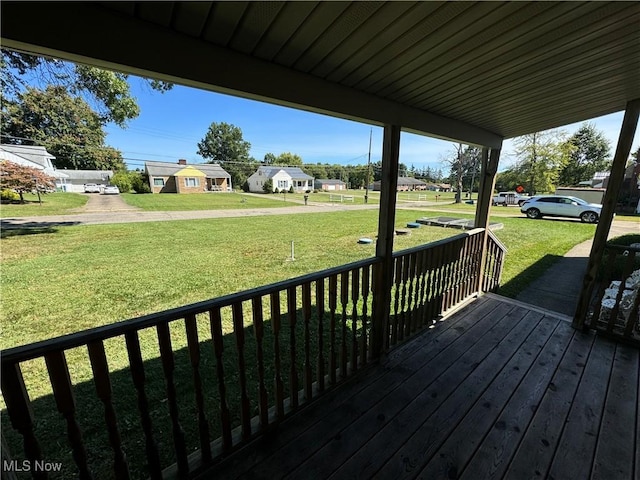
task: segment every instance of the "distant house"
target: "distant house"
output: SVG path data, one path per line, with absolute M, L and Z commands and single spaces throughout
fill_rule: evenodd
M 223 192 L 231 191 L 231 176 L 218 164 L 196 164 L 188 165 L 185 159 L 180 159 L 178 163 L 152 162 L 145 162 L 145 171 L 148 176 L 150 187 L 153 193 L 184 193 Z
M 442 183 L 443 184 L 438 184 L 438 185 L 440 189 L 439 191 L 445 192 L 449 192 L 452 191 L 452 188 L 450 184 Z
M 314 188 L 320 190 L 330 191 L 341 190 L 346 190 L 347 186 L 345 182 L 335 179 L 316 179 L 314 182 Z
M 424 181 L 416 179 L 412 177 L 398 177 L 397 191 L 406 191 L 427 190 L 427 185 Z M 381 185 L 381 181 L 375 181 L 373 184 L 373 191 L 380 191 Z
M 56 188 L 64 188 L 68 176 L 54 167 L 52 161 L 55 157 L 47 151 L 45 147 L 41 146 L 3 144 L 0 147 L 0 159 L 10 161 L 24 166 L 28 166 L 39 170 L 43 170 L 45 174 L 55 178 Z
M 279 191 L 288 190 L 293 187 L 294 191 L 303 192 L 314 189 L 314 178 L 306 174 L 298 167 L 264 166 L 260 166 L 256 172 L 250 176 L 247 180 L 250 192 L 263 192 L 264 185 L 268 180 L 272 180 L 272 188 L 274 192 L 277 188 Z

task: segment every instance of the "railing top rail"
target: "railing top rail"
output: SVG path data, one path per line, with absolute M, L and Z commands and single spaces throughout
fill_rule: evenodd
M 492 240 L 493 242 L 497 244 L 500 249 L 504 252 L 508 251 L 507 247 L 502 243 L 491 229 L 488 230 L 488 235 Z
M 0 351 L 0 359 L 3 364 L 29 360 L 40 357 L 48 353 L 83 346 L 93 341 L 104 340 L 147 328 L 166 322 L 206 312 L 210 310 L 227 306 L 240 302 L 247 301 L 259 296 L 264 296 L 309 282 L 339 274 L 347 271 L 372 265 L 380 262 L 378 258 L 373 257 L 368 259 L 362 260 L 312 273 L 263 286 L 171 309 L 134 318 L 49 339 Z
M 395 258 L 421 251 L 425 250 L 434 249 L 451 242 L 454 241 L 479 234 L 485 230 L 482 228 L 477 228 L 461 233 L 457 235 L 426 244 L 399 251 L 393 253 L 393 257 Z

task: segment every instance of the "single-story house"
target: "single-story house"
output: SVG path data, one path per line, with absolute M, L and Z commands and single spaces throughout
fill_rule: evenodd
M 188 165 L 185 159 L 180 159 L 177 164 L 162 162 L 145 162 L 145 171 L 148 176 L 150 187 L 153 193 L 191 193 L 214 192 L 227 192 L 232 190 L 231 175 L 218 164 L 196 164 Z
M 10 161 L 22 165 L 42 170 L 48 175 L 55 178 L 56 188 L 64 188 L 68 176 L 60 171 L 56 170 L 51 160 L 56 158 L 47 151 L 45 147 L 41 146 L 3 144 L 1 144 L 0 147 L 0 159 Z
M 84 193 L 84 184 L 95 184 L 103 186 L 107 185 L 114 174 L 113 170 L 75 170 L 66 169 L 62 170 L 67 177 L 65 183 L 61 188 L 65 191 L 69 192 Z
M 442 183 L 440 184 L 438 184 L 440 190 L 438 190 L 444 192 L 448 192 L 452 191 L 452 187 L 450 184 Z
M 277 189 L 280 191 L 284 190 L 288 190 L 293 186 L 294 191 L 302 192 L 314 189 L 314 178 L 306 174 L 298 167 L 266 166 L 260 166 L 256 172 L 250 176 L 247 180 L 250 192 L 263 192 L 264 183 L 271 179 L 273 192 Z
M 315 189 L 329 191 L 342 190 L 346 190 L 347 186 L 345 182 L 337 179 L 317 179 L 314 181 Z
M 398 177 L 397 191 L 408 191 L 425 190 L 427 189 L 427 185 L 424 181 L 416 179 L 412 177 Z M 380 191 L 381 185 L 381 181 L 375 181 L 373 184 L 373 191 Z

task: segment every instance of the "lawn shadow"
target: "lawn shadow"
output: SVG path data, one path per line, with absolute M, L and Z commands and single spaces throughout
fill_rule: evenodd
M 24 222 L 17 219 L 0 219 L 0 238 L 6 238 L 16 236 L 56 233 L 58 229 L 54 227 L 74 226 L 81 223 L 77 221 L 68 221 L 54 222 L 40 221 Z

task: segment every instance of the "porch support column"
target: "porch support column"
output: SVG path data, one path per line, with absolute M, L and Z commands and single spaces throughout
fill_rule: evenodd
M 489 149 L 485 147 L 482 151 L 480 177 L 478 198 L 475 218 L 474 223 L 474 228 L 483 228 L 481 258 L 480 262 L 477 288 L 477 292 L 482 292 L 482 288 L 484 277 L 483 273 L 485 269 L 488 246 L 488 233 L 490 214 L 496 175 L 499 161 L 500 149 Z
M 372 357 L 379 358 L 383 352 L 388 326 L 390 312 L 391 290 L 393 279 L 393 248 L 398 171 L 401 127 L 397 125 L 385 125 L 383 138 L 382 171 L 378 231 L 376 247 L 376 257 L 382 261 L 375 265 L 373 283 Z
M 625 113 L 606 191 L 604 196 L 602 209 L 591 248 L 587 270 L 583 279 L 583 285 L 574 316 L 573 324 L 574 328 L 581 329 L 585 328 L 585 322 L 595 283 L 596 276 L 603 257 L 604 250 L 612 222 L 618 197 L 624 178 L 626 163 L 629 156 L 640 113 L 640 98 L 627 102 Z

